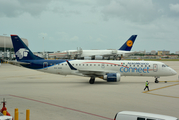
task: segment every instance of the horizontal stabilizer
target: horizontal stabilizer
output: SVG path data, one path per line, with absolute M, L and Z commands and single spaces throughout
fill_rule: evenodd
M 23 62 L 13 61 L 8 61 L 8 63 L 14 65 L 18 66 L 25 65 L 29 65 L 30 63 Z

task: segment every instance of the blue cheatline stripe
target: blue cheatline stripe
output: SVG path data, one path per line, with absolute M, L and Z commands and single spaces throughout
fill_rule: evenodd
M 22 65 L 22 66 L 27 68 L 34 69 L 38 70 L 52 67 L 56 65 L 66 63 L 66 60 L 26 60 L 21 62 L 31 63 L 27 65 Z M 47 67 L 44 67 L 44 63 L 47 63 L 48 64 Z M 71 60 L 70 60 L 68 61 L 73 61 Z

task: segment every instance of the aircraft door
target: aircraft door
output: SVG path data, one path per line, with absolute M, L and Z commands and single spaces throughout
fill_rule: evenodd
M 158 71 L 158 65 L 157 64 L 153 64 L 153 71 L 156 72 Z
M 47 70 L 48 68 L 48 62 L 44 62 L 43 65 L 44 70 Z
M 101 64 L 101 68 L 105 69 L 103 68 L 105 68 L 105 64 Z

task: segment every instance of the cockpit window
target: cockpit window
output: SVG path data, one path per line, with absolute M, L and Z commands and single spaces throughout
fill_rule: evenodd
M 167 65 L 163 64 L 162 67 L 169 67 Z

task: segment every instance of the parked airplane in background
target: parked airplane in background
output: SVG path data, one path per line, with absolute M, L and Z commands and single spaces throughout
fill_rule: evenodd
M 132 35 L 118 50 L 114 49 L 115 50 L 82 50 L 81 48 L 77 50 L 70 50 L 64 51 L 60 53 L 52 53 L 48 55 L 51 56 L 56 56 L 60 58 L 65 58 L 69 59 L 71 58 L 90 60 L 95 60 L 110 59 L 111 56 L 113 60 L 114 59 L 118 59 L 117 58 L 121 59 L 123 56 L 135 53 L 136 52 L 132 52 L 131 50 L 137 36 L 138 35 Z M 72 57 L 73 56 L 75 57 Z
M 90 77 L 89 83 L 92 84 L 95 82 L 95 78 L 97 77 L 105 80 L 108 82 L 116 82 L 120 81 L 121 76 L 151 76 L 156 78 L 155 82 L 158 82 L 157 78 L 161 76 L 169 76 L 177 74 L 176 71 L 164 64 L 165 63 L 150 61 L 122 61 L 102 60 L 46 60 L 42 58 L 35 56 L 31 51 L 23 42 L 17 35 L 11 35 L 12 42 L 14 47 L 14 51 L 16 56 L 17 62 L 14 64 L 18 64 L 24 67 L 45 72 L 57 74 L 62 75 L 75 75 L 87 77 Z M 10 62 L 13 63 L 15 62 Z

